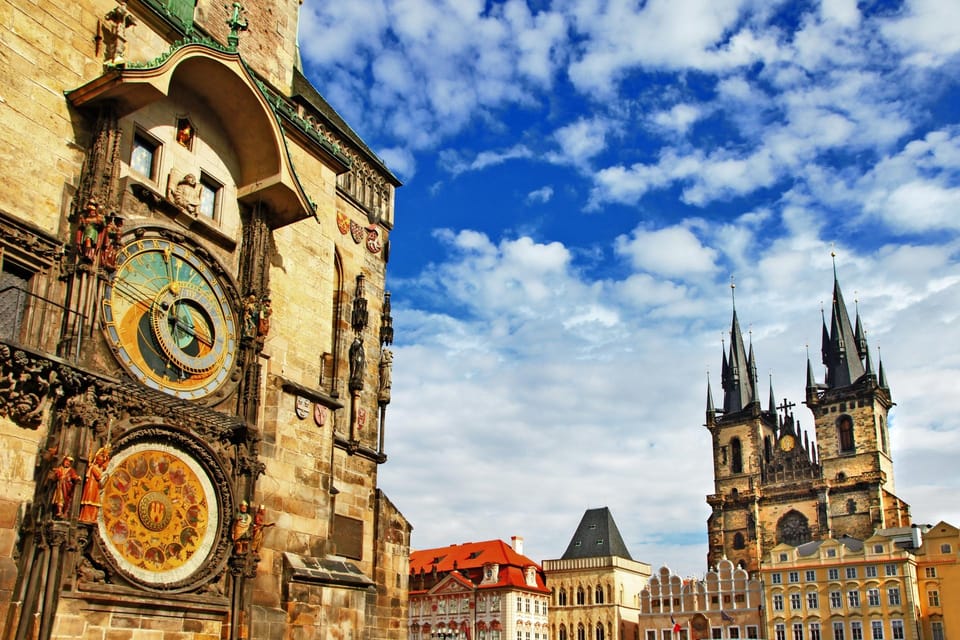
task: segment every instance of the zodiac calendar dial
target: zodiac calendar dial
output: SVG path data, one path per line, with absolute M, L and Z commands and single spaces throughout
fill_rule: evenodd
M 219 524 L 219 514 L 212 482 L 199 464 L 186 452 L 162 443 L 139 443 L 123 451 L 111 460 L 101 498 L 101 516 L 98 523 L 100 536 L 108 552 L 127 575 L 138 581 L 151 585 L 160 585 L 180 582 L 190 577 L 206 559 L 213 548 Z
M 237 344 L 237 320 L 228 299 L 227 288 L 208 263 L 185 245 L 160 237 L 145 236 L 124 246 L 118 254 L 116 271 L 106 290 L 103 305 L 106 336 L 123 366 L 137 379 L 148 386 L 185 399 L 200 399 L 213 393 L 225 383 L 236 360 Z

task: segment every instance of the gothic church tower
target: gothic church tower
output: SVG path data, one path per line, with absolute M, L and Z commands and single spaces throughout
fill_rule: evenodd
M 818 384 L 808 360 L 806 403 L 815 416 L 815 443 L 800 427 L 791 410 L 796 406 L 785 399 L 777 407 L 771 382 L 766 410 L 760 404 L 753 346 L 746 349 L 734 306 L 729 349 L 722 356 L 723 408 L 716 409 L 709 380 L 707 392 L 706 425 L 712 436 L 715 489 L 706 499 L 713 511 L 708 520 L 708 565 L 715 566 L 724 557 L 752 572 L 757 570 L 768 551 L 779 543 L 795 544 L 845 534 L 865 540 L 878 528 L 909 525 L 909 507 L 894 494 L 892 461 L 887 430 L 887 413 L 892 405 L 881 363 L 879 376 L 874 373 L 859 313 L 852 326 L 835 276 L 830 328 L 824 321 L 822 353 L 826 370 L 825 383 Z

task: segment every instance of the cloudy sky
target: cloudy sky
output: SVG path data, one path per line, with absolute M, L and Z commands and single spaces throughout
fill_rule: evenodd
M 396 330 L 393 400 L 387 416 L 387 461 L 380 484 L 414 525 L 414 548 L 521 535 L 533 560 L 560 558 L 585 509 L 609 505 L 634 558 L 690 576 L 704 573 L 706 550 L 706 494 L 713 492 L 711 445 L 704 418 L 707 378 L 720 390 L 721 341 L 731 322 L 731 276 L 735 278 L 737 315 L 754 344 L 764 398 L 771 375 L 776 397 L 802 402 L 808 343 L 819 375 L 820 309 L 832 289 L 831 251 L 851 313 L 857 299 L 875 357 L 881 356 L 896 404 L 890 420 L 898 493 L 912 505 L 916 522 L 959 522 L 960 367 L 960 4 L 952 0 L 777 2 L 770 0 L 373 0 L 312 2 L 302 6 L 301 51 L 307 76 L 401 178 L 388 282 L 393 294 Z M 810 413 L 798 406 L 801 428 L 812 428 Z

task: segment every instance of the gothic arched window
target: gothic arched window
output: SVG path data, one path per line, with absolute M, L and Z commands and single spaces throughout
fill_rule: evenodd
M 743 473 L 742 452 L 742 446 L 739 438 L 733 438 L 730 443 L 731 449 L 731 469 L 732 473 Z
M 745 548 L 745 541 L 744 537 L 742 533 L 735 533 L 733 540 L 733 549 L 740 550 Z
M 853 452 L 855 449 L 855 444 L 852 418 L 848 415 L 842 415 L 838 420 L 837 425 L 839 449 L 840 452 Z
M 585 629 L 582 623 L 580 623 L 579 625 L 578 623 L 577 634 L 577 640 L 586 640 L 586 634 Z
M 811 534 L 807 518 L 802 514 L 792 509 L 780 519 L 777 524 L 777 542 L 787 544 L 793 546 L 797 546 L 811 540 Z
M 605 637 L 604 630 L 602 623 L 598 622 L 596 626 L 595 636 L 595 640 L 604 640 Z
M 576 594 L 576 605 L 585 605 L 585 595 L 584 591 L 582 587 L 578 587 Z
M 595 590 L 595 599 L 594 604 L 604 604 L 604 595 L 602 586 L 598 585 Z
M 567 633 L 565 625 L 561 624 L 559 628 L 558 636 L 558 640 L 567 640 Z
M 565 589 L 561 588 L 558 594 L 558 606 L 566 606 L 567 602 L 567 594 Z

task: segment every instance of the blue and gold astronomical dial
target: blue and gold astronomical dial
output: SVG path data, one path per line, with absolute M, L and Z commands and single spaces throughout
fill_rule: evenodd
M 225 383 L 236 360 L 237 346 L 237 322 L 224 285 L 207 263 L 185 245 L 160 237 L 145 236 L 126 245 L 118 254 L 116 271 L 105 292 L 103 307 L 106 336 L 122 364 L 134 377 L 146 385 L 185 399 L 199 399 L 211 395 Z

